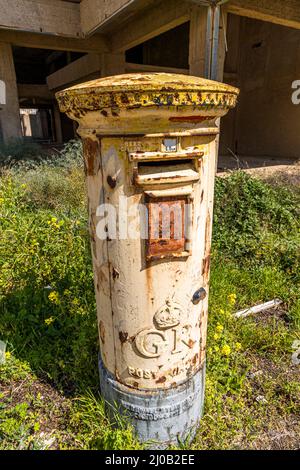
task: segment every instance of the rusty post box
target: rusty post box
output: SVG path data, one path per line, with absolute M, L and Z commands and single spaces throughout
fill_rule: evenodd
M 107 402 L 116 403 L 130 417 L 142 441 L 152 441 L 152 446 L 163 447 L 193 435 L 202 413 L 204 394 L 205 359 L 211 236 L 216 153 L 217 120 L 236 104 L 238 90 L 230 86 L 196 77 L 163 73 L 119 75 L 88 82 L 57 93 L 60 109 L 79 124 L 79 133 L 83 141 L 89 205 L 90 232 L 98 315 L 100 350 L 99 363 L 101 391 Z

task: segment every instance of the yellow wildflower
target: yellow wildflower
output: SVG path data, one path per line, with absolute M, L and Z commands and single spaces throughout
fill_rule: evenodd
M 213 337 L 213 339 L 217 341 L 218 340 L 220 339 L 220 334 L 219 336 L 216 332 Z
M 237 343 L 236 341 L 235 346 L 236 351 L 240 351 L 242 348 L 242 344 L 238 342 Z
M 49 226 L 50 225 L 54 228 L 58 229 L 59 228 L 63 225 L 64 225 L 64 221 L 57 221 L 59 220 L 55 217 L 52 217 L 52 218 L 47 222 Z
M 79 299 L 75 298 L 72 300 L 72 304 L 76 306 L 80 304 L 80 303 Z
M 219 351 L 219 347 L 217 346 L 214 347 L 215 352 L 218 352 Z
M 21 188 L 24 189 L 28 186 L 25 184 L 21 184 Z
M 47 326 L 51 325 L 54 321 L 54 319 L 52 316 L 48 318 L 44 320 L 44 321 Z
M 216 330 L 218 333 L 222 333 L 224 329 L 223 325 L 222 325 L 218 323 L 216 329 Z
M 228 300 L 231 305 L 234 305 L 236 302 L 236 294 L 234 293 L 228 295 Z
M 55 291 L 51 292 L 48 296 L 49 300 L 53 303 L 57 304 L 61 303 L 59 301 L 59 293 Z
M 6 353 L 5 351 L 5 358 L 9 360 L 11 358 L 11 354 L 8 350 Z
M 222 355 L 227 356 L 229 356 L 231 352 L 231 349 L 229 345 L 227 344 L 225 344 L 221 349 L 221 351 Z

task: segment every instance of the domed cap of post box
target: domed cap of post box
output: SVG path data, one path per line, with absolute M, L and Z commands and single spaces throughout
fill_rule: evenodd
M 217 128 L 213 123 L 216 119 L 226 114 L 229 109 L 235 106 L 239 92 L 237 88 L 202 78 L 179 74 L 161 73 L 137 73 L 120 75 L 98 79 L 71 87 L 56 94 L 61 112 L 65 112 L 69 117 L 80 123 L 80 132 L 81 136 L 89 129 L 102 134 L 120 134 L 128 132 L 145 133 L 152 131 L 154 126 L 162 132 L 170 131 L 176 131 L 180 128 L 195 129 L 204 121 L 216 134 Z

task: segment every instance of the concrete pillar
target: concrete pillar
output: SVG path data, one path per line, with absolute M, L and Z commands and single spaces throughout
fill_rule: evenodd
M 61 122 L 61 118 L 59 109 L 57 104 L 55 103 L 53 107 L 53 116 L 55 128 L 56 140 L 57 143 L 63 143 L 63 139 Z
M 101 55 L 101 77 L 103 77 L 122 74 L 125 73 L 126 63 L 125 58 L 125 54 L 123 51 L 122 53 L 114 54 L 110 53 L 108 54 L 106 53 Z
M 5 81 L 6 91 L 6 104 L 2 106 L 0 113 L 0 118 L 1 134 L 4 142 L 12 138 L 22 138 L 21 124 L 16 77 L 13 58 L 12 47 L 9 43 L 0 43 L 0 80 Z
M 227 46 L 226 42 L 227 26 L 227 20 L 228 16 L 226 10 L 224 11 L 221 6 L 220 15 L 219 35 L 218 50 L 217 78 L 216 76 L 217 81 L 223 82 L 224 76 L 224 69 L 226 54 L 226 50 Z M 217 155 L 215 171 L 217 174 L 218 167 L 219 153 L 220 145 L 221 123 L 221 119 L 217 119 L 217 124 L 220 130 L 216 140 L 216 155 Z
M 190 75 L 204 77 L 205 75 L 205 65 L 206 51 L 207 43 L 206 45 L 207 29 L 207 7 L 194 7 L 191 9 L 190 24 L 189 51 L 189 63 Z

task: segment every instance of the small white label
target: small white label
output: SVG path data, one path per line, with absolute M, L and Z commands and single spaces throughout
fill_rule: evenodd
M 165 138 L 163 142 L 164 148 L 166 152 L 176 152 L 177 150 L 177 139 L 175 138 Z

